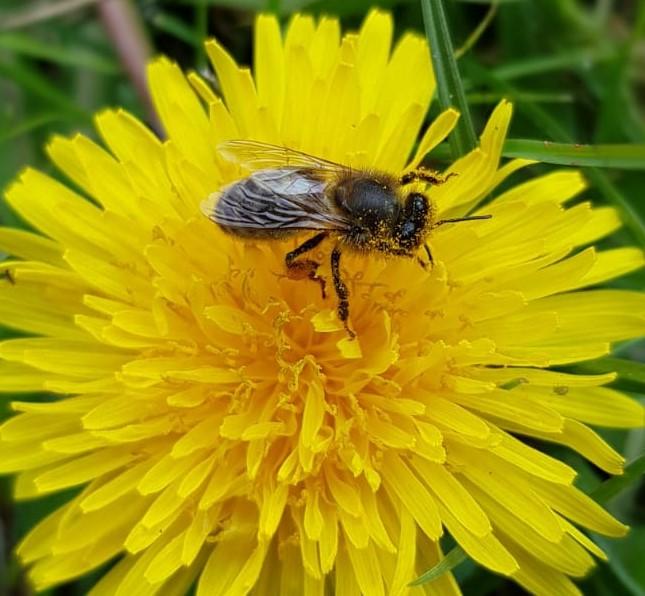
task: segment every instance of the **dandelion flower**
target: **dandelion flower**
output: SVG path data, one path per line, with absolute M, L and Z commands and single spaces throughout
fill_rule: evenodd
M 643 407 L 606 385 L 615 375 L 585 376 L 556 372 L 548 368 L 605 355 L 611 343 L 644 333 L 645 295 L 615 289 L 585 289 L 642 266 L 643 254 L 629 247 L 598 252 L 590 245 L 621 225 L 613 208 L 566 203 L 585 189 L 584 179 L 575 170 L 556 171 L 498 194 L 482 211 L 493 219 L 442 227 L 430 237 L 436 265 L 426 273 L 414 261 L 347 257 L 343 266 L 351 297 L 352 342 L 336 317 L 334 300 L 323 300 L 318 285 L 285 277 L 283 258 L 294 242 L 243 243 L 225 234 L 199 212 L 201 200 L 244 174 L 218 155 L 217 145 L 226 139 L 252 139 L 285 146 L 339 162 L 399 173 L 413 167 L 449 134 L 459 115 L 449 109 L 421 132 L 434 84 L 426 41 L 408 33 L 390 50 L 393 25 L 389 15 L 372 11 L 358 33 L 341 36 L 336 19 L 295 16 L 282 39 L 276 19 L 260 15 L 256 25 L 254 72 L 239 67 L 215 40 L 205 45 L 223 93 L 221 98 L 195 73 L 186 76 L 165 57 L 150 64 L 150 87 L 168 138 L 163 142 L 123 110 L 100 112 L 95 121 L 107 150 L 83 135 L 53 139 L 47 152 L 72 185 L 27 168 L 7 192 L 8 203 L 39 233 L 1 228 L 0 247 L 16 257 L 1 264 L 11 275 L 0 286 L 0 320 L 22 336 L 0 343 L 0 386 L 4 392 L 49 392 L 51 400 L 12 402 L 16 414 L 0 428 L 0 472 L 17 474 L 16 499 L 28 499 L 77 486 L 75 496 L 31 530 L 17 549 L 37 589 L 44 589 L 114 561 L 92 591 L 94 595 L 182 594 L 195 582 L 198 595 L 277 594 L 407 594 L 409 582 L 442 559 L 441 536 L 451 535 L 473 560 L 539 594 L 576 594 L 573 578 L 585 575 L 604 554 L 583 531 L 621 537 L 627 529 L 574 486 L 575 470 L 524 441 L 526 437 L 568 446 L 610 474 L 621 474 L 623 459 L 588 426 L 635 427 L 643 423 Z M 492 113 L 476 149 L 449 166 L 456 175 L 428 190 L 440 217 L 466 214 L 526 161 L 498 163 L 512 108 L 504 101 Z M 429 594 L 459 594 L 455 578 L 448 574 L 422 588 Z

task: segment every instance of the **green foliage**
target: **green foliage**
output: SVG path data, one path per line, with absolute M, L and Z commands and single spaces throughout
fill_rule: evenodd
M 645 455 L 642 455 L 626 467 L 623 475 L 610 478 L 591 492 L 591 495 L 598 503 L 605 504 L 617 495 L 640 479 L 645 471 Z
M 431 57 L 437 83 L 437 96 L 440 107 L 444 110 L 454 106 L 460 113 L 460 118 L 449 140 L 451 147 L 452 158 L 456 158 L 468 152 L 476 146 L 476 138 L 456 58 L 442 0 L 421 0 L 426 35 L 431 49 Z
M 518 139 L 507 139 L 504 148 L 504 155 L 508 157 L 518 157 L 537 160 L 547 163 L 568 165 L 574 167 L 590 166 L 595 167 L 645 170 L 645 145 L 641 144 L 590 145 L 578 144 L 555 143 L 548 141 L 541 141 Z
M 409 584 L 410 587 L 419 586 L 431 582 L 447 572 L 452 570 L 458 565 L 467 560 L 468 556 L 467 555 L 460 546 L 454 546 L 444 557 L 439 563 L 424 573 Z
M 645 364 L 633 360 L 613 357 L 605 357 L 580 363 L 570 368 L 575 372 L 586 374 L 601 374 L 613 372 L 617 373 L 618 377 L 613 386 L 622 390 L 637 393 L 645 394 Z
M 215 34 L 242 63 L 250 62 L 253 13 L 272 10 L 285 22 L 295 10 L 340 15 L 346 28 L 356 28 L 371 6 L 376 5 L 394 12 L 398 34 L 410 28 L 429 36 L 434 48 L 433 62 L 439 84 L 438 105 L 456 105 L 465 115 L 450 143 L 433 151 L 429 162 L 441 163 L 471 147 L 493 105 L 503 97 L 515 102 L 515 115 L 504 156 L 538 158 L 543 164 L 515 174 L 509 184 L 552 168 L 552 163 L 581 166 L 591 185 L 584 198 L 618 207 L 624 216 L 625 229 L 604 242 L 607 247 L 645 243 L 645 121 L 641 99 L 645 94 L 645 2 L 625 2 L 570 0 L 374 0 L 135 0 L 134 4 L 155 52 L 163 52 L 187 68 L 206 66 L 200 39 Z M 54 174 L 41 149 L 52 134 L 79 131 L 92 135 L 91 116 L 103 107 L 119 105 L 150 122 L 150 117 L 128 78 L 114 43 L 93 6 L 70 2 L 49 3 L 81 6 L 47 16 L 46 3 L 29 0 L 2 0 L 0 10 L 0 188 L 4 188 L 24 165 L 32 165 Z M 633 528 L 625 540 L 613 541 L 594 536 L 611 559 L 581 585 L 585 595 L 644 594 L 645 516 L 643 482 L 645 436 L 641 431 L 601 433 L 631 461 L 624 475 L 610 480 L 576 454 L 559 447 L 543 446 L 579 471 L 578 484 Z M 579 364 L 568 369 L 586 373 L 619 372 L 613 386 L 642 400 L 645 391 L 645 341 L 620 346 L 614 356 Z M 68 495 L 59 495 L 31 503 L 11 504 L 9 480 L 0 480 L 0 550 L 5 551 Z M 465 560 L 460 549 L 452 549 L 442 563 L 418 578 L 417 583 L 429 582 L 450 569 L 457 575 L 466 596 L 515 592 L 508 582 Z M 0 593 L 28 593 L 19 567 L 14 560 L 0 573 Z M 615 282 L 618 287 L 643 289 L 645 277 L 641 272 Z M 92 582 L 89 578 L 69 584 L 56 593 L 85 594 Z M 1 203 L 1 225 L 24 225 Z M 5 403 L 0 406 L 1 417 L 9 414 Z M 451 48 L 464 48 L 457 60 Z

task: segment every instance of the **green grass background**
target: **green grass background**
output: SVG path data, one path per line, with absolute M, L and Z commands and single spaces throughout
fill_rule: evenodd
M 207 67 L 201 43 L 205 36 L 217 36 L 241 63 L 250 64 L 252 52 L 252 24 L 257 11 L 276 11 L 285 24 L 293 11 L 339 15 L 346 29 L 356 29 L 371 6 L 380 6 L 394 12 L 397 34 L 410 29 L 425 33 L 422 6 L 425 2 L 428 36 L 442 49 L 437 65 L 447 81 L 444 95 L 462 95 L 476 131 L 480 131 L 493 106 L 504 96 L 515 102 L 515 115 L 504 155 L 535 157 L 547 163 L 515 175 L 510 184 L 565 163 L 582 167 L 592 186 L 584 198 L 619 207 L 627 225 L 603 244 L 608 247 L 645 244 L 645 0 L 510 0 L 488 1 L 386 0 L 379 2 L 354 0 L 139 0 L 130 3 L 153 53 L 165 53 L 187 69 Z M 121 64 L 115 46 L 91 0 L 56 0 L 48 1 L 2 0 L 0 4 L 0 188 L 4 188 L 27 163 L 57 176 L 42 149 L 51 134 L 81 132 L 96 137 L 91 126 L 92 114 L 105 106 L 122 106 L 148 122 L 150 117 Z M 608 483 L 605 475 L 569 450 L 544 447 L 579 470 L 578 484 L 633 528 L 626 540 L 597 539 L 612 559 L 580 584 L 586 595 L 645 595 L 645 486 L 642 481 L 645 434 L 638 430 L 629 432 L 607 431 L 602 434 L 628 458 L 631 473 Z M 32 593 L 11 551 L 17 540 L 44 515 L 69 498 L 70 492 L 27 503 L 12 504 L 10 479 L 0 479 L 0 596 Z M 645 392 L 645 341 L 640 340 L 617 346 L 613 357 L 579 365 L 577 370 L 600 372 L 617 369 L 621 374 L 615 385 L 642 400 Z M 466 561 L 454 568 L 466 595 L 518 594 L 522 592 L 513 584 Z M 459 128 L 454 143 L 441 146 L 430 156 L 430 163 L 439 169 L 468 144 L 473 132 Z M 46 592 L 54 596 L 85 594 L 96 578 L 87 577 Z M 642 290 L 645 286 L 645 274 L 639 271 L 612 284 Z M 24 225 L 1 203 L 0 224 Z M 0 419 L 9 415 L 8 398 L 0 401 Z M 59 14 L 49 17 L 43 7 L 61 7 Z M 446 49 L 447 31 L 459 58 Z M 434 102 L 429 119 L 440 110 L 439 102 Z M 448 29 L 441 29 L 441 17 L 445 17 Z

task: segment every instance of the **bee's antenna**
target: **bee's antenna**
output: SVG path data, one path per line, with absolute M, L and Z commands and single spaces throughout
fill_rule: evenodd
M 476 220 L 482 220 L 491 219 L 493 215 L 474 215 L 472 216 L 466 216 L 458 218 L 454 218 L 441 220 L 435 223 L 432 227 L 437 227 L 445 224 L 452 223 L 467 221 Z

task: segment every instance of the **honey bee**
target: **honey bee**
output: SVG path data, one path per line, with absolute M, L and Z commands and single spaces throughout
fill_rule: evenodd
M 319 262 L 303 256 L 329 238 L 335 243 L 331 252 L 331 271 L 337 300 L 337 314 L 351 339 L 356 335 L 349 327 L 349 291 L 339 272 L 343 248 L 365 254 L 376 253 L 401 257 L 415 258 L 424 269 L 434 262 L 426 239 L 432 229 L 450 223 L 491 218 L 487 214 L 435 221 L 433 203 L 421 192 L 405 192 L 406 186 L 417 181 L 440 185 L 445 179 L 423 168 L 407 172 L 399 177 L 377 170 L 355 169 L 288 148 L 253 141 L 233 140 L 219 144 L 218 149 L 223 158 L 252 170 L 250 175 L 227 186 L 202 203 L 202 213 L 228 233 L 246 240 L 264 240 L 281 239 L 307 231 L 316 233 L 284 256 L 288 278 L 294 279 L 310 279 L 320 284 L 322 296 L 326 298 L 326 281 L 318 274 Z M 415 255 L 422 245 L 427 256 L 427 262 Z

